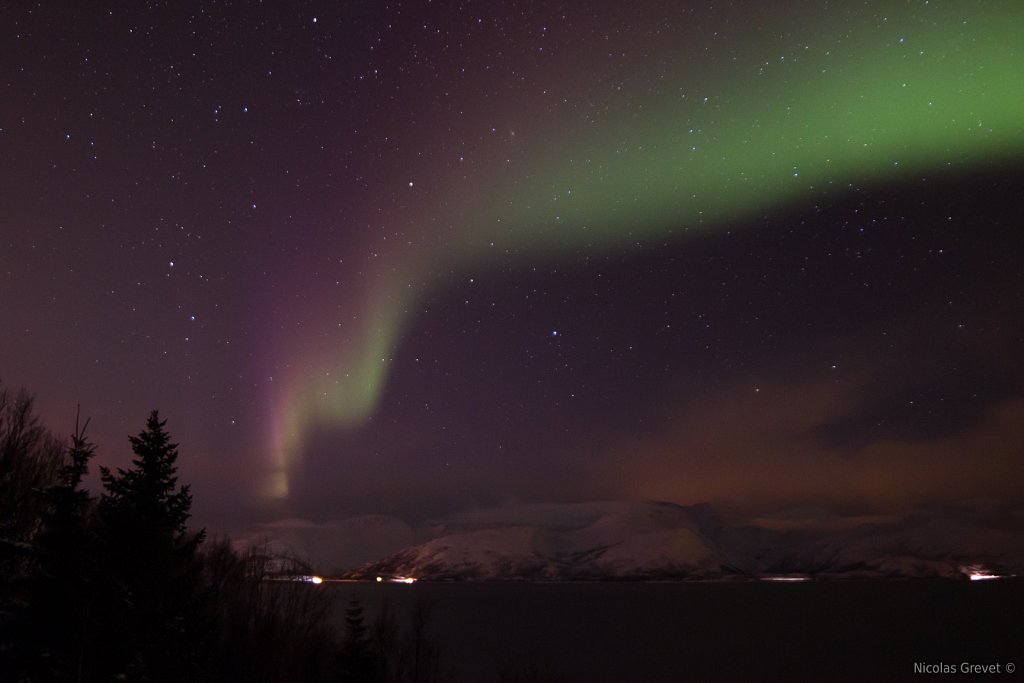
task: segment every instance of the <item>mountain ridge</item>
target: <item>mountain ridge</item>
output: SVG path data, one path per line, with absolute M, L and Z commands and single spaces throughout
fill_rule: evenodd
M 779 530 L 751 524 L 727 524 L 707 503 L 688 506 L 662 502 L 613 502 L 605 503 L 540 504 L 460 513 L 432 526 L 434 537 L 401 549 L 346 574 L 349 578 L 404 577 L 438 581 L 593 580 L 703 580 L 754 579 L 785 575 L 820 578 L 965 578 L 973 571 L 985 570 L 1001 574 L 1024 574 L 1024 526 L 1018 513 L 947 509 L 916 511 L 890 521 L 856 525 L 846 530 L 787 529 Z

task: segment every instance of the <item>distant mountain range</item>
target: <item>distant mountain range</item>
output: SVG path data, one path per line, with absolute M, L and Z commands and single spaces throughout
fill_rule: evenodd
M 726 525 L 708 505 L 685 506 L 653 502 L 614 502 L 559 505 L 535 505 L 456 516 L 435 528 L 436 537 L 362 566 L 350 575 L 361 578 L 401 576 L 429 580 L 691 580 L 759 578 L 844 578 L 923 577 L 966 578 L 972 571 L 1004 575 L 1024 573 L 1024 517 L 1001 510 L 933 510 L 914 513 L 893 521 L 860 524 L 844 529 L 776 529 L 750 524 Z
M 272 548 L 304 556 L 330 574 L 346 570 L 347 578 L 404 577 L 436 581 L 549 580 L 713 580 L 772 578 L 873 578 L 922 577 L 967 578 L 971 572 L 1024 576 L 1024 513 L 995 506 L 923 509 L 897 517 L 855 520 L 817 516 L 725 523 L 709 505 L 684 506 L 659 502 L 600 502 L 594 503 L 528 505 L 463 513 L 415 528 L 394 517 L 377 515 L 356 517 L 332 523 L 282 522 L 263 531 Z

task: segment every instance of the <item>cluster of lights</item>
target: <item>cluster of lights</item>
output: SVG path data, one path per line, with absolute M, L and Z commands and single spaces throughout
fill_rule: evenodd
M 328 582 L 351 582 L 354 580 L 348 579 L 326 579 L 317 575 L 295 575 L 291 576 L 280 576 L 269 580 L 303 582 L 318 585 Z M 418 579 L 412 577 L 398 576 L 385 577 L 377 576 L 375 581 L 378 583 L 386 582 L 391 583 L 414 584 Z
M 386 579 L 388 582 L 395 583 L 399 583 L 410 584 L 414 583 L 417 579 L 410 577 L 406 577 L 397 576 Z M 385 581 L 384 577 L 378 576 L 377 575 L 376 580 L 377 583 L 381 583 Z
M 1004 578 L 1003 575 L 994 574 L 981 565 L 971 565 L 961 567 L 961 571 L 967 575 L 971 581 L 975 581 L 990 580 Z
M 299 576 L 296 576 L 290 579 L 294 581 L 311 583 L 317 585 L 321 584 L 325 581 L 322 577 L 314 575 L 303 575 Z

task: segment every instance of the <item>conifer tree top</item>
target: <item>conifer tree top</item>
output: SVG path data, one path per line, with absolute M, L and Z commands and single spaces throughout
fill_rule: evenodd
M 192 499 L 189 486 L 177 487 L 176 463 L 178 455 L 177 447 L 166 430 L 166 420 L 161 420 L 157 411 L 153 410 L 148 417 L 145 429 L 137 435 L 128 437 L 135 455 L 130 469 L 118 468 L 116 474 L 105 468 L 101 468 L 101 476 L 106 492 L 103 497 L 103 504 L 108 510 L 116 508 L 129 515 L 137 515 L 136 524 L 149 522 L 159 528 L 171 530 L 177 534 L 185 534 L 187 530 L 186 523 L 189 518 Z

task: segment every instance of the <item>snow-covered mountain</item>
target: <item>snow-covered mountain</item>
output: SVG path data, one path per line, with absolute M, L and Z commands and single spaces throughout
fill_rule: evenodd
M 435 528 L 440 536 L 368 565 L 358 572 L 363 575 L 395 575 L 442 579 L 533 579 L 537 580 L 623 578 L 711 576 L 718 573 L 717 554 L 704 528 L 706 510 L 659 503 L 591 503 L 572 505 L 536 505 L 456 516 Z
M 864 525 L 853 529 L 840 537 L 822 539 L 820 556 L 829 560 L 826 569 L 833 574 L 865 574 L 879 576 L 928 576 L 955 578 L 972 566 L 1003 574 L 1024 575 L 1024 523 L 1020 515 L 998 510 L 974 510 L 934 509 L 911 514 L 893 523 Z
M 780 530 L 752 524 L 724 524 L 710 507 L 650 502 L 612 502 L 602 503 L 534 505 L 464 513 L 434 524 L 422 531 L 434 537 L 367 564 L 351 574 L 358 577 L 401 576 L 432 580 L 726 579 L 795 574 L 823 577 L 966 576 L 967 567 L 983 567 L 999 573 L 1024 574 L 1024 522 L 1020 515 L 1001 511 L 930 510 L 883 523 L 864 524 L 834 531 L 817 528 Z

